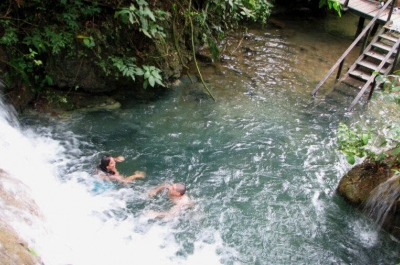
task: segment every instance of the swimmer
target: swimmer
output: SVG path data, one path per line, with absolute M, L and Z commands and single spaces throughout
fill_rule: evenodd
M 154 197 L 157 193 L 165 189 L 169 190 L 168 191 L 168 196 L 171 201 L 174 205 L 169 211 L 162 212 L 150 211 L 146 213 L 147 216 L 153 218 L 162 218 L 168 216 L 172 216 L 176 215 L 186 207 L 189 206 L 189 207 L 193 205 L 190 200 L 186 193 L 186 188 L 185 184 L 181 183 L 175 183 L 173 184 L 164 184 L 156 188 L 149 191 L 148 194 L 150 197 Z
M 100 165 L 97 166 L 100 175 L 104 180 L 115 181 L 125 184 L 133 182 L 135 179 L 140 178 L 145 178 L 146 174 L 142 171 L 136 171 L 133 175 L 125 177 L 125 176 L 120 175 L 117 169 L 116 168 L 116 163 L 118 162 L 122 162 L 126 159 L 122 156 L 114 157 L 107 155 L 106 155 L 101 158 Z

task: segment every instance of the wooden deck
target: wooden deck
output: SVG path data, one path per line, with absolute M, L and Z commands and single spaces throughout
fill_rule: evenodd
M 371 19 L 377 15 L 381 8 L 379 1 L 369 0 L 349 0 L 347 8 L 352 12 L 359 16 L 367 19 Z M 390 10 L 390 8 L 386 8 L 388 9 L 384 10 L 378 20 L 378 24 L 386 24 L 387 20 Z M 395 25 L 400 25 L 400 8 L 397 12 L 394 10 L 390 19 Z M 338 0 L 344 6 L 346 0 Z M 400 6 L 400 0 L 398 5 Z

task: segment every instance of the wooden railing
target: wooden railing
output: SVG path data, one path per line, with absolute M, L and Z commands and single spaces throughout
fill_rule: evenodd
M 363 95 L 368 87 L 373 83 L 374 83 L 371 88 L 368 99 L 370 99 L 372 95 L 372 93 L 375 87 L 375 78 L 377 74 L 375 73 L 379 73 L 387 61 L 395 52 L 398 48 L 400 43 L 400 37 L 395 44 L 391 49 L 377 68 L 367 81 L 356 97 L 352 102 L 350 106 L 347 110 L 351 111 Z
M 381 16 L 382 12 L 394 1 L 392 0 L 388 0 L 384 5 L 379 11 L 377 14 L 356 38 L 353 42 L 342 55 L 332 67 L 325 76 L 317 85 L 313 91 L 311 93 L 312 96 L 315 96 L 318 91 L 330 76 L 337 67 L 339 67 L 336 79 L 339 80 L 339 79 L 343 65 L 345 59 L 348 55 L 359 42 L 361 38 L 365 36 L 364 43 L 363 47 L 361 51 L 362 52 L 365 47 L 365 44 L 370 34 L 371 30 L 370 30 L 375 23 L 377 19 Z M 393 11 L 394 5 L 391 5 L 391 9 L 388 16 L 387 23 L 390 19 Z M 347 0 L 343 6 L 343 7 L 347 6 L 350 0 Z

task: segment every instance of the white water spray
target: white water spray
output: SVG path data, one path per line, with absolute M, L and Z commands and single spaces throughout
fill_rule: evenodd
M 394 176 L 382 183 L 372 190 L 368 199 L 364 206 L 364 210 L 366 214 L 374 220 L 380 226 L 382 226 L 388 214 L 392 208 L 394 204 L 398 201 L 400 194 L 400 175 L 394 175 Z
M 202 238 L 196 243 L 193 255 L 181 258 L 177 253 L 180 247 L 174 239 L 172 223 L 163 223 L 151 222 L 140 215 L 135 215 L 126 208 L 126 199 L 134 197 L 146 200 L 146 195 L 129 188 L 113 189 L 101 194 L 95 194 L 79 180 L 83 179 L 84 183 L 93 182 L 94 176 L 87 172 L 73 172 L 67 181 L 62 181 L 66 164 L 70 164 L 76 158 L 66 155 L 66 147 L 80 149 L 73 144 L 80 141 L 68 140 L 72 143 L 67 145 L 51 138 L 53 134 L 38 135 L 32 131 L 22 129 L 18 124 L 14 111 L 0 102 L 0 149 L 0 168 L 8 173 L 10 181 L 2 177 L 2 188 L 11 190 L 21 202 L 31 202 L 24 210 L 16 211 L 7 206 L 7 202 L 1 201 L 2 213 L 10 213 L 7 220 L 27 243 L 29 248 L 38 254 L 45 265 L 62 264 L 84 265 L 121 264 L 189 264 L 197 264 L 205 260 L 210 264 L 218 264 L 219 258 L 216 253 L 217 239 L 215 244 L 204 244 Z M 34 206 L 33 200 L 39 207 Z

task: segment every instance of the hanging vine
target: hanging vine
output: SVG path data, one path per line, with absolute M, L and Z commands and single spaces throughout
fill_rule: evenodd
M 214 97 L 209 89 L 205 83 L 203 78 L 199 67 L 196 58 L 194 40 L 194 33 L 193 22 L 191 16 L 191 7 L 192 1 L 190 0 L 189 3 L 188 14 L 189 12 L 189 18 L 191 30 L 191 40 L 192 48 L 193 58 L 196 68 L 198 74 L 203 85 L 203 86 L 213 100 L 216 101 Z

